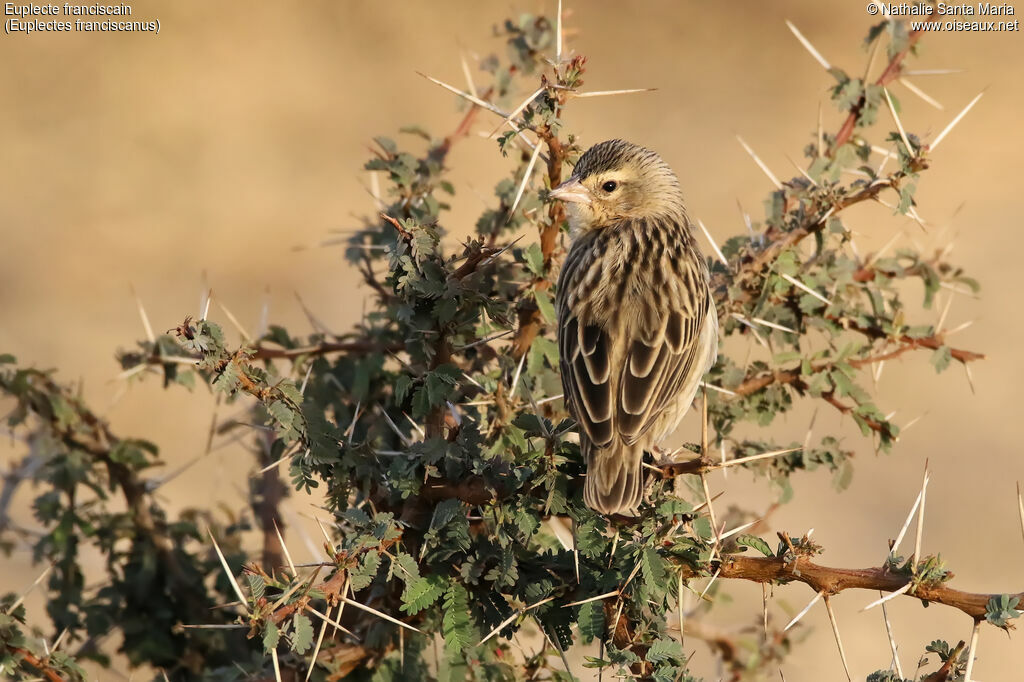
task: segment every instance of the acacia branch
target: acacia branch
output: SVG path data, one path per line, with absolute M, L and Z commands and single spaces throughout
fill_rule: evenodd
M 914 338 L 904 335 L 897 338 L 898 346 L 884 352 L 866 357 L 845 359 L 844 363 L 858 369 L 900 356 L 909 351 L 921 348 L 935 350 L 945 345 L 942 333 L 923 338 Z M 737 386 L 729 389 L 738 396 L 745 397 L 757 392 L 773 384 L 793 384 L 802 383 L 803 371 L 799 365 L 791 369 L 779 370 L 748 376 Z M 964 364 L 977 360 L 984 359 L 986 355 L 967 350 L 966 349 L 950 349 L 951 357 Z M 812 364 L 812 374 L 830 370 L 836 367 L 836 361 Z
M 50 682 L 64 682 L 65 678 L 45 661 L 40 659 L 29 651 L 20 647 L 12 646 L 8 649 L 15 655 L 21 656 L 24 661 L 39 671 Z
M 893 56 L 882 73 L 875 82 L 875 86 L 883 86 L 900 76 L 903 66 L 903 61 L 919 40 L 922 34 L 922 30 L 913 30 L 908 34 L 905 48 Z M 837 150 L 851 138 L 861 113 L 867 101 L 866 90 L 850 109 L 848 114 L 841 127 L 829 152 L 829 156 L 833 155 Z
M 858 569 L 826 567 L 813 563 L 806 557 L 798 557 L 794 562 L 772 557 L 749 557 L 738 555 L 728 555 L 713 564 L 720 578 L 746 580 L 761 583 L 773 583 L 802 582 L 818 592 L 823 592 L 827 595 L 835 595 L 845 590 L 858 589 L 887 592 L 895 592 L 912 582 L 907 576 L 896 574 L 883 567 Z M 959 610 L 977 620 L 985 618 L 987 604 L 990 599 L 1001 595 L 966 592 L 949 587 L 943 583 L 922 583 L 906 595 L 926 602 L 942 604 Z M 684 579 L 702 576 L 702 571 L 682 563 L 681 568 Z M 1008 595 L 1024 600 L 1024 592 Z
M 533 281 L 531 288 L 536 291 L 547 291 L 553 284 L 550 275 L 557 251 L 559 232 L 566 219 L 565 208 L 560 201 L 548 201 L 547 223 L 539 227 L 539 237 L 545 275 Z M 519 308 L 519 325 L 512 342 L 512 356 L 518 360 L 526 354 L 544 324 L 536 305 L 530 304 Z M 559 139 L 556 131 L 547 125 L 543 125 L 536 130 L 539 140 L 544 142 L 548 149 L 547 162 L 547 172 L 548 186 L 553 188 L 562 183 L 562 168 L 568 151 Z M 566 91 L 558 89 L 557 94 L 559 108 L 565 104 Z M 578 58 L 573 62 L 582 73 L 582 61 Z

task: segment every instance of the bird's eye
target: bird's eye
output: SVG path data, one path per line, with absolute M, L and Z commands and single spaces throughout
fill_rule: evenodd
M 610 180 L 603 183 L 602 188 L 605 192 L 613 192 L 617 188 L 618 184 L 614 180 Z

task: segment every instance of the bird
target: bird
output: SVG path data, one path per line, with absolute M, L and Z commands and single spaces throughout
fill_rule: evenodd
M 675 429 L 692 404 L 704 374 L 717 362 L 718 318 L 709 283 L 709 272 L 684 205 L 680 183 L 669 165 L 655 151 L 617 138 L 594 145 L 581 155 L 568 180 L 550 191 L 551 198 L 565 202 L 571 243 L 559 275 L 556 295 L 559 366 L 567 409 L 578 424 L 580 447 L 586 469 L 583 498 L 587 506 L 604 515 L 637 516 L 644 491 L 642 465 L 644 452 L 657 452 L 658 444 Z

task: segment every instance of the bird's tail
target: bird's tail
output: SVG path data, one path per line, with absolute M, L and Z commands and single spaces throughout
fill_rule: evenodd
M 643 494 L 643 478 L 641 466 L 643 451 L 639 446 L 628 446 L 616 439 L 609 446 L 601 448 L 594 446 L 584 435 L 581 439 L 581 448 L 587 467 L 587 475 L 584 488 L 584 499 L 587 506 L 605 515 L 617 514 L 627 516 L 636 516 Z

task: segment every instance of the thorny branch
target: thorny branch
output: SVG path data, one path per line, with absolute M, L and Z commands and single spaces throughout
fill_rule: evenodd
M 851 569 L 821 566 L 800 555 L 793 562 L 779 558 L 727 555 L 712 566 L 719 571 L 719 578 L 739 579 L 762 583 L 776 582 L 780 583 L 801 582 L 826 595 L 834 595 L 848 589 L 858 589 L 887 592 L 893 592 L 905 587 L 910 580 L 905 576 L 888 571 L 885 567 L 877 568 Z M 985 619 L 987 601 L 998 595 L 960 591 L 940 583 L 922 583 L 906 595 L 926 602 L 942 604 L 959 610 L 975 619 Z M 696 569 L 683 564 L 680 568 L 685 578 L 696 577 L 701 573 Z M 1009 595 L 1024 599 L 1024 592 Z
M 52 668 L 46 661 L 39 658 L 27 650 L 19 647 L 8 647 L 13 654 L 23 657 L 24 661 L 40 672 L 50 682 L 64 682 L 65 678 L 57 671 Z
M 537 291 L 548 291 L 553 284 L 551 276 L 554 263 L 557 257 L 558 237 L 565 220 L 565 210 L 562 202 L 552 201 L 548 203 L 547 222 L 539 227 L 539 238 L 544 267 L 545 276 L 537 278 L 532 284 L 532 288 Z M 529 304 L 519 307 L 519 325 L 512 343 L 512 356 L 517 359 L 526 354 L 544 324 L 536 305 Z M 548 150 L 546 167 L 548 186 L 553 188 L 562 183 L 562 169 L 568 151 L 558 137 L 557 131 L 545 124 L 536 130 L 539 139 L 544 142 Z M 566 102 L 567 91 L 558 89 L 556 93 L 557 107 L 562 107 Z M 568 68 L 574 68 L 582 73 L 584 60 L 576 57 Z
M 882 73 L 874 83 L 879 86 L 883 86 L 900 76 L 903 66 L 903 62 L 923 34 L 921 30 L 913 30 L 908 34 L 906 46 L 892 57 Z M 851 108 L 839 131 L 829 152 L 831 157 L 840 147 L 851 139 L 861 113 L 867 101 L 867 94 L 865 91 Z

